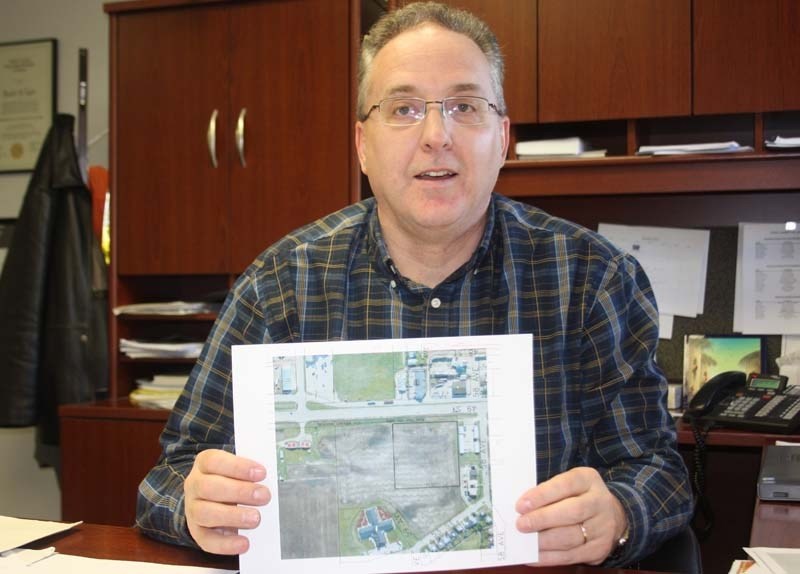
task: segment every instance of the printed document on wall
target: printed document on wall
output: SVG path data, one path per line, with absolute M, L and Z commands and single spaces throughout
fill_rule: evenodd
M 265 483 L 273 494 L 270 503 L 261 509 L 261 523 L 252 531 L 240 531 L 250 539 L 250 550 L 240 557 L 241 574 L 261 572 L 366 574 L 461 569 L 535 562 L 538 558 L 538 535 L 521 533 L 515 528 L 517 498 L 536 483 L 532 338 L 522 335 L 321 342 L 234 346 L 232 350 L 234 415 L 237 454 L 261 462 L 268 469 Z
M 739 223 L 739 250 L 737 260 L 737 273 L 734 330 L 747 334 L 800 334 L 800 230 L 787 230 L 784 223 L 769 224 Z
M 702 230 L 644 226 L 634 226 L 600 223 L 597 231 L 617 246 L 637 259 L 650 280 L 657 302 L 659 313 L 667 315 L 677 315 L 691 317 L 703 313 L 709 240 L 709 230 Z

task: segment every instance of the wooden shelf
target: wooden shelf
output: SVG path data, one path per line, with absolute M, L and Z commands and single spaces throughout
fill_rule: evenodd
M 553 161 L 530 161 L 508 160 L 501 171 L 496 188 L 498 192 L 511 197 L 590 195 L 602 196 L 632 194 L 689 193 L 727 192 L 761 190 L 797 190 L 800 186 L 800 153 L 745 153 L 710 155 L 645 157 L 641 156 L 629 156 Z

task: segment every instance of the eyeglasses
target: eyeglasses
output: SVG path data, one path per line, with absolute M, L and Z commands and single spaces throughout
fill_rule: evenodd
M 440 104 L 443 118 L 449 118 L 460 125 L 478 125 L 487 121 L 489 109 L 493 110 L 499 115 L 503 116 L 496 105 L 489 102 L 486 98 L 475 96 L 456 96 L 444 98 L 440 100 L 426 100 L 414 97 L 403 97 L 387 98 L 370 107 L 364 118 L 364 122 L 374 110 L 378 110 L 378 116 L 384 124 L 395 126 L 408 126 L 421 123 L 427 115 L 428 109 L 428 104 Z

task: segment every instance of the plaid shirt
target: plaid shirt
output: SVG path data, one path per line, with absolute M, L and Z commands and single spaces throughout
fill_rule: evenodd
M 625 508 L 630 528 L 629 541 L 617 563 L 627 563 L 645 555 L 687 525 L 693 508 L 686 467 L 676 449 L 676 433 L 666 406 L 666 381 L 654 361 L 658 335 L 657 312 L 650 284 L 638 263 L 592 231 L 549 215 L 533 207 L 495 195 L 491 199 L 484 238 L 470 260 L 434 289 L 400 277 L 391 261 L 381 235 L 374 199 L 362 201 L 297 230 L 263 252 L 238 280 L 227 299 L 187 385 L 171 415 L 162 436 L 163 456 L 140 485 L 137 525 L 145 532 L 162 540 L 193 546 L 183 511 L 183 483 L 199 450 L 210 448 L 234 449 L 231 379 L 231 346 L 236 344 L 281 342 L 532 333 L 538 477 L 540 482 L 575 466 L 595 467 Z

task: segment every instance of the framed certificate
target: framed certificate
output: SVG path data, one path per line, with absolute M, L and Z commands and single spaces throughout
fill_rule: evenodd
M 42 39 L 38 40 L 0 44 L 0 173 L 32 171 L 47 133 L 53 122 L 56 106 L 57 39 Z

